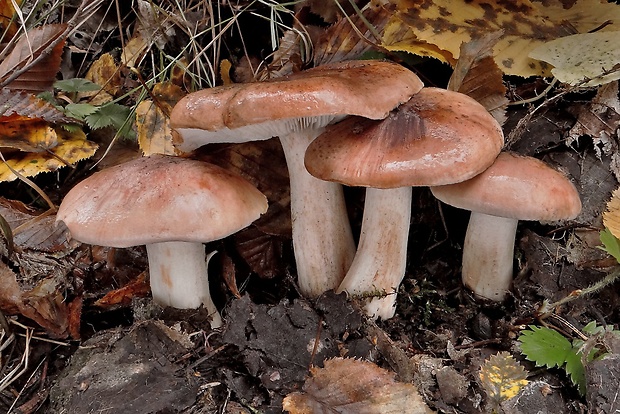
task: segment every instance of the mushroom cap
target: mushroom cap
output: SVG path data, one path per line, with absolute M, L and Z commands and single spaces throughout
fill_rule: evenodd
M 246 227 L 267 210 L 267 201 L 264 195 L 243 178 L 217 166 L 199 161 L 160 155 L 141 158 L 97 172 L 71 189 L 59 207 L 56 220 L 64 222 L 69 229 L 73 238 L 91 244 L 118 247 L 125 247 L 171 241 L 204 242 L 220 239 Z
M 321 66 L 270 81 L 222 86 L 203 90 L 187 95 L 176 104 L 171 115 L 171 126 L 176 131 L 175 144 L 181 151 L 189 151 L 208 143 L 219 142 L 240 142 L 250 140 L 266 139 L 309 126 L 323 126 L 346 115 L 357 115 L 375 119 L 383 119 L 394 108 L 407 100 L 422 88 L 422 82 L 414 73 L 400 65 L 386 61 L 347 61 Z
M 465 182 L 431 188 L 432 192 L 439 200 L 456 207 L 489 215 L 522 220 L 551 221 L 566 219 L 574 219 L 581 212 L 581 201 L 575 186 L 561 173 L 535 158 L 505 152 L 500 154 L 494 164 L 481 174 Z
M 351 117 L 331 126 L 308 146 L 305 157 L 305 164 L 308 171 L 317 178 L 349 185 L 382 188 L 441 185 L 467 180 L 483 171 L 492 164 L 503 146 L 503 135 L 500 125 L 477 101 L 463 94 L 436 88 L 424 88 L 407 102 L 391 112 L 386 119 L 379 121 L 356 117 Z

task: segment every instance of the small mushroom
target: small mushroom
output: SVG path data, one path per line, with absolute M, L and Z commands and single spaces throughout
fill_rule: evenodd
M 514 243 L 518 220 L 556 221 L 574 219 L 581 212 L 581 202 L 576 188 L 565 176 L 538 159 L 506 152 L 499 155 L 494 164 L 481 174 L 465 182 L 431 188 L 434 195 L 443 202 L 452 206 L 472 211 L 463 248 L 463 261 L 462 278 L 464 285 L 472 290 L 478 296 L 498 301 L 503 300 L 510 287 L 513 276 Z
M 292 234 L 300 290 L 305 296 L 314 297 L 339 285 L 353 259 L 355 248 L 341 186 L 337 184 L 316 179 L 306 172 L 303 161 L 307 145 L 322 132 L 325 126 L 348 115 L 357 115 L 375 119 L 385 118 L 391 110 L 408 99 L 422 88 L 422 83 L 416 75 L 398 64 L 381 61 L 351 61 L 321 66 L 267 82 L 231 85 L 202 90 L 186 96 L 175 107 L 171 115 L 171 125 L 177 133 L 175 146 L 182 151 L 190 151 L 208 143 L 223 142 L 239 142 L 264 139 L 279 136 L 285 155 L 290 175 Z
M 198 161 L 153 154 L 97 172 L 71 189 L 62 202 L 57 213 L 57 222 L 64 222 L 74 239 L 90 244 L 122 248 L 146 244 L 152 295 L 157 304 L 184 309 L 193 309 L 204 305 L 212 317 L 212 328 L 221 326 L 222 320 L 211 298 L 207 274 L 207 263 L 203 243 L 223 238 L 249 225 L 267 210 L 266 197 L 243 178 L 214 165 Z
M 463 94 L 435 88 L 424 88 L 407 102 L 391 112 L 385 120 L 377 121 L 353 116 L 330 127 L 308 147 L 305 159 L 306 169 L 316 177 L 349 185 L 367 187 L 363 219 L 359 245 L 352 265 L 338 289 L 354 295 L 367 295 L 378 292 L 390 293 L 385 297 L 372 299 L 365 304 L 365 310 L 368 315 L 384 319 L 391 318 L 395 311 L 396 292 L 405 274 L 407 243 L 411 212 L 412 186 L 425 186 L 452 183 L 469 179 L 490 166 L 499 153 L 503 144 L 503 136 L 500 126 L 480 104 Z

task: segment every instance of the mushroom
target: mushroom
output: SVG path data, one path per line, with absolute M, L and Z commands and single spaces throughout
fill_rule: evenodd
M 481 174 L 470 180 L 456 184 L 432 187 L 431 192 L 442 202 L 471 212 L 463 248 L 462 280 L 464 284 L 480 297 L 500 301 L 504 299 L 512 281 L 513 271 L 514 243 L 518 220 L 554 221 L 564 219 L 573 219 L 581 212 L 581 202 L 576 188 L 564 175 L 535 158 L 505 152 L 500 154 L 494 164 Z
M 389 293 L 384 297 L 375 297 L 365 302 L 365 311 L 369 316 L 390 319 L 395 313 L 396 292 L 405 274 L 407 243 L 411 212 L 412 186 L 427 186 L 459 182 L 475 176 L 491 165 L 503 146 L 503 136 L 500 126 L 480 104 L 466 95 L 435 88 L 424 88 L 407 102 L 392 112 L 385 120 L 375 121 L 357 117 L 351 117 L 331 126 L 308 147 L 305 158 L 306 169 L 316 177 L 349 185 L 367 187 L 364 211 L 359 245 L 352 265 L 338 289 L 353 295 L 368 296 L 375 292 Z
M 306 296 L 315 297 L 339 285 L 353 259 L 355 248 L 341 186 L 316 179 L 307 173 L 303 164 L 304 153 L 309 143 L 324 130 L 325 126 L 350 114 L 375 119 L 385 118 L 389 112 L 421 89 L 422 83 L 416 75 L 400 65 L 383 61 L 351 61 L 322 66 L 266 82 L 230 85 L 203 90 L 186 96 L 174 108 L 171 115 L 171 125 L 176 131 L 176 147 L 182 151 L 190 151 L 207 143 L 220 142 L 239 142 L 263 139 L 279 136 L 289 169 L 291 197 L 292 233 L 300 292 Z
M 207 263 L 203 243 L 223 238 L 249 225 L 267 210 L 267 202 L 265 196 L 241 177 L 214 165 L 198 161 L 161 155 L 151 155 L 97 172 L 71 189 L 62 202 L 57 213 L 57 222 L 64 222 L 74 239 L 85 243 L 122 248 L 146 244 L 152 293 L 155 301 L 161 305 L 184 309 L 194 309 L 203 305 L 212 316 L 212 328 L 221 326 L 222 320 L 211 298 L 207 274 Z

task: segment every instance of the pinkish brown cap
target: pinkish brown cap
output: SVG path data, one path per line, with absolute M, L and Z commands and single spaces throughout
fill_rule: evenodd
M 564 219 L 574 219 L 581 212 L 581 202 L 576 188 L 564 175 L 535 158 L 505 152 L 500 154 L 494 164 L 481 174 L 465 182 L 431 188 L 432 192 L 439 200 L 456 207 L 489 215 L 523 220 L 552 221 Z
M 408 186 L 426 186 L 446 184 L 467 180 L 483 171 L 491 165 L 501 150 L 504 141 L 500 125 L 478 102 L 463 94 L 436 88 L 424 88 L 382 121 L 371 120 L 359 117 L 351 117 L 331 126 L 310 144 L 306 152 L 305 161 L 307 170 L 315 177 L 348 185 L 381 188 L 392 188 Z
M 125 247 L 171 241 L 204 242 L 220 239 L 246 227 L 267 210 L 267 202 L 265 196 L 243 178 L 217 166 L 199 161 L 159 155 L 141 158 L 97 172 L 74 187 L 65 197 L 57 213 L 57 221 L 63 221 L 69 229 L 73 238 L 89 244 L 117 247 Z
M 384 119 L 392 109 L 404 102 L 421 89 L 423 85 L 419 78 L 412 72 L 400 65 L 385 61 L 347 61 L 317 67 L 272 81 L 230 85 L 202 90 L 185 96 L 174 108 L 171 115 L 171 126 L 176 131 L 175 144 L 181 151 L 190 151 L 207 143 L 220 142 L 240 142 L 250 140 L 268 139 L 274 136 L 287 134 L 296 129 L 301 129 L 308 125 L 323 126 L 346 115 L 357 115 L 374 119 Z

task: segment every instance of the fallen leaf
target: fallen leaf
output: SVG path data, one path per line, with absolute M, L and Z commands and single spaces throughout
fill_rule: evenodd
M 0 122 L 0 147 L 15 148 L 27 152 L 44 152 L 53 148 L 58 144 L 56 131 L 44 121 L 32 120 L 27 121 Z
M 75 119 L 65 116 L 63 112 L 48 102 L 35 96 L 33 94 L 21 91 L 15 91 L 8 88 L 2 88 L 0 91 L 0 122 L 6 122 L 14 120 L 24 120 L 36 118 L 51 123 L 76 123 Z
M 84 78 L 97 84 L 108 94 L 112 96 L 116 96 L 121 91 L 122 81 L 119 68 L 111 54 L 107 53 L 104 53 L 92 64 Z M 80 99 L 102 95 L 97 91 L 93 91 L 89 92 L 81 92 L 79 95 Z M 90 101 L 89 103 L 97 105 L 109 102 L 111 99 L 104 94 L 96 101 Z
M 170 125 L 169 115 L 173 107 L 185 94 L 180 87 L 169 82 L 155 84 L 151 94 L 157 100 L 157 104 L 150 100 L 144 100 L 136 107 L 136 126 L 139 146 L 144 155 L 160 154 L 173 155 L 177 153 L 172 143 L 172 131 Z
M 505 108 L 509 101 L 506 97 L 506 88 L 503 83 L 501 71 L 493 59 L 493 47 L 504 33 L 500 31 L 488 34 L 461 45 L 460 55 L 446 89 L 466 94 L 473 98 L 485 107 L 502 126 L 506 120 Z
M 543 44 L 530 51 L 529 57 L 547 62 L 555 67 L 550 71 L 559 81 L 572 85 L 579 85 L 585 87 L 591 87 L 605 84 L 620 79 L 620 32 L 601 32 L 577 34 L 550 41 Z M 604 74 L 615 68 L 612 73 Z
M 150 292 L 150 286 L 148 281 L 146 278 L 146 272 L 142 272 L 138 277 L 122 287 L 109 292 L 104 296 L 95 302 L 94 306 L 105 308 L 109 308 L 116 305 L 127 305 L 131 304 L 132 299 L 136 297 L 146 297 Z
M 493 49 L 495 61 L 503 72 L 507 74 L 523 76 L 549 75 L 551 67 L 546 63 L 528 57 L 529 52 L 546 41 L 595 29 L 608 20 L 620 21 L 620 9 L 615 5 L 604 1 L 578 0 L 572 6 L 567 8 L 558 0 L 548 0 L 544 2 L 531 2 L 527 0 L 520 0 L 508 2 L 496 0 L 477 0 L 455 3 L 448 0 L 394 0 L 383 6 L 393 15 L 383 30 L 382 46 L 389 50 L 402 51 L 437 58 L 454 66 L 460 55 L 460 44 L 492 32 L 503 30 L 504 34 Z M 612 31 L 614 24 L 600 30 Z
M 17 41 L 11 51 L 0 64 L 0 83 L 5 82 L 15 71 L 23 68 L 39 56 L 64 33 L 67 26 L 63 24 L 49 24 L 30 30 Z M 18 89 L 36 93 L 51 89 L 60 68 L 62 53 L 64 46 L 64 39 L 56 44 L 49 54 L 7 85 L 11 89 Z
M 412 414 L 432 412 L 424 402 L 414 385 L 395 381 L 394 374 L 370 362 L 361 360 L 342 358 L 335 358 L 324 361 L 325 368 L 311 367 L 312 377 L 304 383 L 303 392 L 295 392 L 286 396 L 283 402 L 283 408 L 293 414 L 320 414 L 324 413 L 361 414 L 398 414 L 405 413 Z
M 83 131 L 79 130 L 69 132 L 60 128 L 54 130 L 57 135 L 58 144 L 46 152 L 34 153 L 19 153 L 14 155 L 11 159 L 7 159 L 5 163 L 0 161 L 0 181 L 12 181 L 17 178 L 7 165 L 26 177 L 34 176 L 43 172 L 50 172 L 90 157 L 93 155 L 98 147 L 95 143 L 87 140 Z
M 284 243 L 291 239 L 289 237 L 279 237 L 265 233 L 255 226 L 251 226 L 238 232 L 233 236 L 236 248 L 238 253 L 250 267 L 253 272 L 263 279 L 269 279 L 285 273 L 283 257 Z
M 501 352 L 492 356 L 484 362 L 480 369 L 479 375 L 481 383 L 487 394 L 489 402 L 494 408 L 498 407 L 501 402 L 509 399 L 517 395 L 521 389 L 528 384 L 527 375 L 527 371 L 507 352 Z
M 616 81 L 601 86 L 598 90 L 596 96 L 588 103 L 578 105 L 574 115 L 576 115 L 577 120 L 567 135 L 566 139 L 569 146 L 576 141 L 582 136 L 586 135 L 591 137 L 593 141 L 593 148 L 600 160 L 603 155 L 616 155 L 618 147 L 616 139 L 620 125 L 620 114 L 619 83 Z

